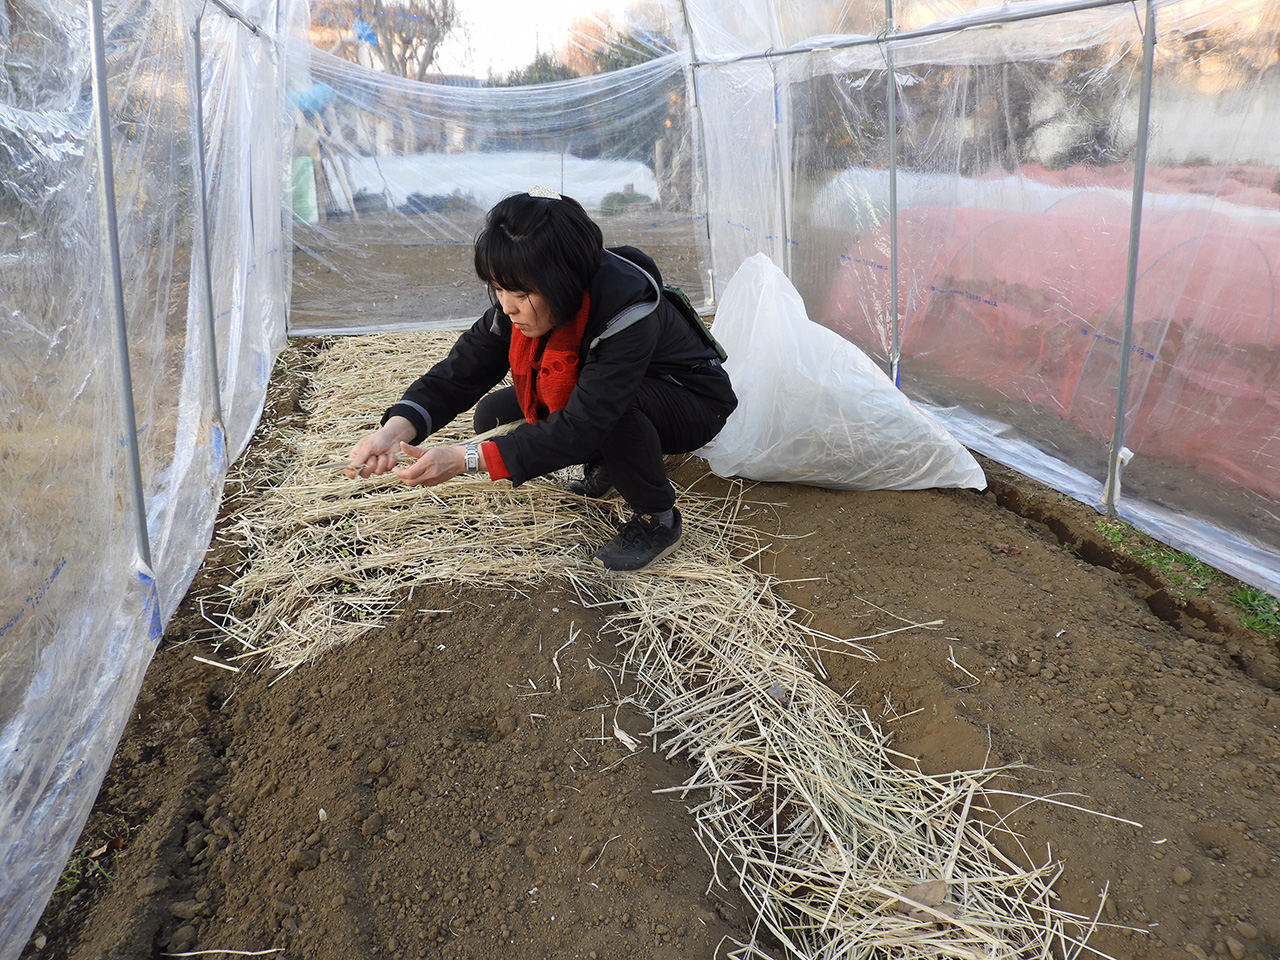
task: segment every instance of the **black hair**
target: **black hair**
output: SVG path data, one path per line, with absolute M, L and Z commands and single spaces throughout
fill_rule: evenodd
M 485 226 L 476 238 L 474 260 L 477 276 L 488 285 L 491 297 L 495 286 L 506 290 L 540 294 L 547 300 L 555 327 L 570 321 L 576 316 L 600 262 L 603 250 L 603 233 L 578 202 L 569 197 L 537 196 L 522 193 L 509 196 L 497 203 L 488 213 Z

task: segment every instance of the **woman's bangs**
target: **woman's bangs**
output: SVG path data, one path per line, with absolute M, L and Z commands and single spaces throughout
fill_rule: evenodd
M 476 268 L 478 276 L 489 285 L 513 292 L 542 293 L 531 263 L 527 262 L 529 250 L 523 245 L 514 243 L 511 239 L 500 235 L 502 231 L 488 231 L 476 249 Z

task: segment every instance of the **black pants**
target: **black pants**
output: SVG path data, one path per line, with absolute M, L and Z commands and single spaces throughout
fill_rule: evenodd
M 588 462 L 604 464 L 616 489 L 638 514 L 655 514 L 671 509 L 675 502 L 675 492 L 667 476 L 663 455 L 689 452 L 703 446 L 719 433 L 728 416 L 719 404 L 680 385 L 664 380 L 647 378 L 642 381 L 634 402 Z M 501 424 L 524 419 L 514 387 L 504 387 L 486 396 L 476 406 L 474 420 L 475 433 L 483 433 Z

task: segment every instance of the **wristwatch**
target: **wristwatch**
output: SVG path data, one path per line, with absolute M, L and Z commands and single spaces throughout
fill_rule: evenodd
M 470 473 L 477 473 L 480 471 L 479 460 L 479 448 L 477 444 L 467 444 L 465 447 L 465 472 Z

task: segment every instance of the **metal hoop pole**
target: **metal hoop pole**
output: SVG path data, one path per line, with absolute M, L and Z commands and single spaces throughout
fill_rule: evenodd
M 766 51 L 765 58 L 770 70 L 773 94 L 773 134 L 779 196 L 779 215 L 781 219 L 782 267 L 785 274 L 790 278 L 792 274 L 791 242 L 792 228 L 790 161 L 789 145 L 784 142 L 783 135 L 790 136 L 790 110 L 786 111 L 784 124 L 783 93 L 778 84 L 778 63 Z M 770 20 L 770 39 L 780 39 L 778 27 L 779 19 L 776 0 L 766 0 L 766 7 Z
M 697 151 L 697 165 L 701 179 L 700 191 L 703 201 L 703 215 L 711 266 L 707 273 L 707 286 L 704 298 L 704 306 L 714 307 L 717 301 L 715 278 L 715 262 L 711 228 L 709 193 L 710 184 L 706 153 L 707 149 L 705 123 L 699 100 L 697 71 L 698 63 L 692 28 L 686 3 L 681 5 L 689 51 L 689 58 L 687 86 L 693 120 L 690 133 L 692 141 L 691 148 Z
M 889 375 L 895 386 L 900 386 L 900 365 L 901 357 L 900 334 L 899 273 L 897 182 L 898 148 L 896 114 L 896 79 L 893 48 L 891 44 L 886 44 L 889 157 L 890 276 L 891 282 L 890 305 L 892 326 Z M 886 20 L 886 36 L 891 39 L 894 29 L 893 0 L 885 0 Z
M 212 388 L 213 416 L 217 427 L 223 430 L 224 422 L 212 282 L 208 207 L 207 203 L 208 183 L 206 160 L 206 148 L 202 101 L 203 94 L 202 65 L 201 17 L 196 18 L 192 33 L 195 69 L 194 95 L 196 146 L 199 177 L 199 203 L 202 265 L 202 290 L 206 313 L 205 326 L 208 342 L 207 356 Z
M 778 172 L 779 198 L 779 206 L 782 234 L 783 270 L 788 277 L 792 277 L 792 259 L 791 252 L 792 218 L 789 167 L 790 152 L 783 138 L 784 134 L 790 135 L 789 123 L 790 111 L 786 111 L 786 121 L 784 125 L 783 100 L 783 92 L 779 85 L 777 64 L 772 59 L 768 60 L 773 80 L 773 124 L 775 152 Z
M 1067 0 L 1052 6 L 1037 4 L 1005 4 L 982 16 L 953 18 L 940 24 L 924 28 L 903 30 L 896 35 L 900 41 L 905 41 L 959 33 L 963 31 L 1051 17 L 1062 14 L 1130 4 L 1135 0 Z M 721 57 L 705 61 L 701 65 L 725 65 L 767 58 L 783 57 L 816 52 L 829 52 L 879 44 L 884 41 L 878 36 L 858 36 L 843 40 L 807 41 L 787 48 Z M 1017 9 L 1024 6 L 1030 8 L 1026 10 Z
M 1139 247 L 1149 131 L 1149 118 L 1155 44 L 1156 40 L 1154 0 L 1147 0 L 1143 44 L 1143 67 L 1137 124 L 1137 137 L 1124 307 L 1124 313 L 1114 429 L 1108 459 L 1108 472 L 1103 501 L 1107 514 L 1114 516 L 1120 497 L 1122 458 L 1136 291 Z
M 154 577 L 141 468 L 129 349 L 115 193 L 115 184 L 110 132 L 111 123 L 107 87 L 107 70 L 101 0 L 90 0 L 91 42 L 93 61 L 93 90 L 95 102 L 101 173 L 98 185 L 102 235 L 109 252 L 111 291 L 118 371 L 120 380 L 119 398 L 124 430 L 123 442 L 127 451 L 128 482 L 134 499 L 134 518 L 139 555 L 148 576 Z

